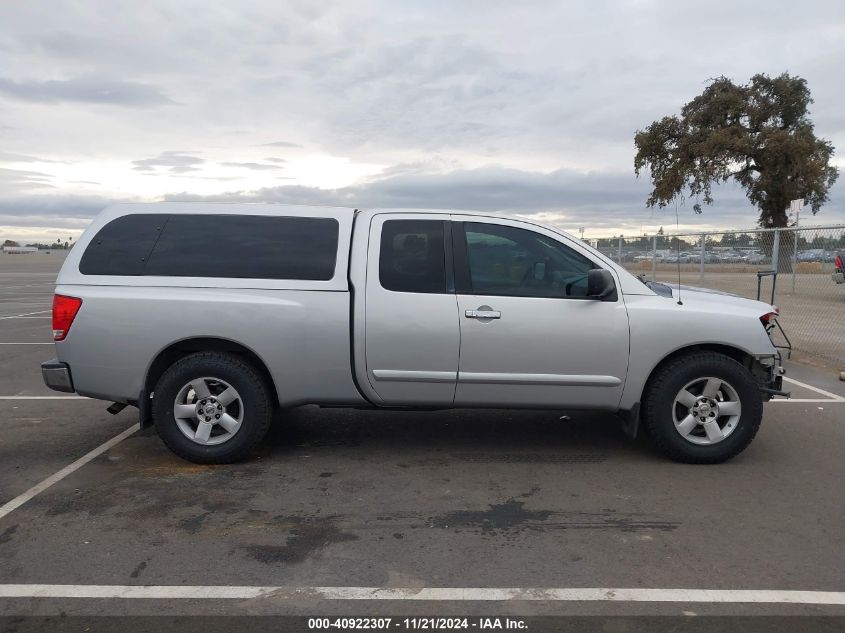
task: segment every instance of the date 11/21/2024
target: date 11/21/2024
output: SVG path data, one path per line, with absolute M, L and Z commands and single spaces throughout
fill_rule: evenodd
M 317 630 L 434 630 L 524 630 L 528 628 L 527 624 L 523 619 L 506 617 L 476 617 L 472 618 L 458 617 L 421 617 L 401 618 L 381 617 L 377 618 L 359 617 L 323 618 L 308 618 L 308 630 Z

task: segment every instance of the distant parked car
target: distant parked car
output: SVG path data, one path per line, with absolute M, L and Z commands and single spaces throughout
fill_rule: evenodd
M 832 275 L 832 279 L 838 284 L 842 284 L 845 283 L 845 266 L 843 266 L 843 260 L 845 260 L 845 252 L 837 254 L 834 259 L 835 271 Z
M 813 249 L 800 252 L 797 256 L 797 261 L 802 262 L 822 262 L 828 260 L 830 255 L 823 249 Z
M 650 262 L 654 259 L 659 263 L 663 262 L 668 261 L 665 254 L 659 252 L 655 254 L 650 252 L 646 253 L 637 254 L 633 259 L 633 261 L 638 262 Z
M 766 258 L 762 253 L 756 252 L 752 252 L 743 256 L 742 259 L 745 263 L 750 264 L 760 264 L 765 262 Z

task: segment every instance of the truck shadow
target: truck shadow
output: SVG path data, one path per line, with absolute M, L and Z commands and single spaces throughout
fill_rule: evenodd
M 265 444 L 265 451 L 274 456 L 304 449 L 340 449 L 344 447 L 389 450 L 397 455 L 447 451 L 453 456 L 464 453 L 467 460 L 516 461 L 578 461 L 603 460 L 612 453 L 638 453 L 641 457 L 650 454 L 641 441 L 632 442 L 622 434 L 619 419 L 611 413 L 576 411 L 565 414 L 559 411 L 470 409 L 437 411 L 382 411 L 343 409 L 324 409 L 308 406 L 284 411 L 278 417 Z

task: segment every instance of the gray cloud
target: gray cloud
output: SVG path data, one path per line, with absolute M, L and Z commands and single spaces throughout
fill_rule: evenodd
M 188 192 L 172 193 L 162 197 L 165 201 L 262 202 L 293 204 L 342 206 L 353 208 L 431 208 L 455 210 L 476 210 L 526 216 L 573 231 L 584 225 L 587 236 L 612 231 L 639 234 L 642 225 L 663 226 L 671 233 L 674 229 L 676 209 L 648 210 L 643 206 L 649 183 L 625 173 L 587 173 L 565 170 L 544 173 L 489 166 L 472 170 L 460 170 L 439 174 L 407 172 L 344 188 L 326 189 L 296 185 L 284 185 L 253 190 L 237 190 L 215 195 L 199 195 Z M 123 200 L 97 196 L 68 195 L 58 192 L 52 195 L 0 196 L 0 225 L 11 225 L 80 228 L 105 206 Z M 742 192 L 734 187 L 724 186 L 715 191 L 716 205 L 705 207 L 702 215 L 693 214 L 690 201 L 678 207 L 680 225 L 704 225 L 728 228 L 752 228 L 756 220 L 756 211 L 748 205 Z M 845 203 L 834 198 L 817 219 L 825 223 L 845 222 Z M 12 180 L 26 181 L 34 178 L 36 186 L 49 176 L 43 173 L 0 169 L 0 189 L 9 175 L 3 172 L 15 171 Z
M 52 175 L 41 172 L 35 171 L 0 168 L 0 192 L 15 192 L 35 188 L 45 188 L 54 186 L 51 183 Z
M 300 148 L 304 147 L 300 144 L 286 141 L 276 141 L 272 142 L 260 144 L 260 146 L 268 147 L 291 148 Z
M 29 155 L 10 153 L 0 151 L 0 162 L 27 162 L 50 163 L 56 163 L 57 161 L 35 157 Z
M 97 213 L 110 204 L 121 201 L 101 196 L 66 195 L 59 192 L 48 194 L 40 193 L 25 195 L 5 195 L 0 198 L 0 225 L 45 227 L 84 228 Z
M 0 77 L 0 94 L 23 101 L 52 104 L 63 102 L 77 102 L 136 107 L 152 107 L 177 104 L 155 87 L 147 84 L 126 81 L 111 80 L 95 77 L 81 77 L 65 80 L 49 80 L 43 81 L 31 80 L 17 82 L 7 78 Z
M 254 191 L 235 191 L 209 196 L 181 193 L 164 196 L 169 201 L 263 202 L 292 204 L 344 206 L 358 208 L 427 208 L 457 210 L 473 210 L 536 216 L 542 221 L 570 229 L 582 224 L 595 232 L 618 228 L 637 233 L 643 224 L 672 226 L 675 222 L 675 209 L 646 209 L 644 202 L 648 192 L 648 182 L 624 173 L 585 173 L 567 170 L 544 173 L 490 166 L 482 168 L 438 174 L 407 173 L 338 189 L 324 189 L 294 185 L 262 188 Z M 741 190 L 731 186 L 716 187 L 714 205 L 705 208 L 702 215 L 693 214 L 692 201 L 679 204 L 678 212 L 680 224 L 704 224 L 747 229 L 754 226 L 758 212 L 749 206 Z M 822 212 L 826 222 L 845 222 L 845 204 L 835 200 Z
M 755 3 L 711 0 L 705 13 L 673 0 L 625 0 L 591 3 L 434 2 L 414 5 L 378 0 L 359 3 L 256 0 L 245 9 L 231 0 L 194 7 L 157 0 L 123 5 L 120 12 L 104 12 L 97 3 L 56 0 L 50 12 L 37 3 L 0 3 L 0 54 L 6 79 L 1 79 L 3 151 L 20 157 L 59 156 L 74 161 L 73 179 L 103 182 L 75 189 L 70 182 L 46 197 L 36 190 L 56 183 L 46 174 L 21 170 L 0 177 L 0 205 L 17 215 L 81 221 L 79 195 L 91 190 L 111 192 L 124 186 L 101 177 L 100 164 L 125 162 L 127 147 L 143 158 L 125 165 L 140 174 L 184 174 L 197 189 L 172 196 L 189 198 L 234 178 L 206 176 L 201 167 L 231 160 L 289 167 L 292 174 L 306 174 L 321 158 L 337 158 L 337 174 L 327 167 L 326 182 L 343 181 L 343 158 L 351 169 L 364 165 L 388 165 L 380 174 L 337 189 L 279 185 L 281 170 L 234 171 L 267 183 L 266 189 L 221 194 L 219 198 L 372 206 L 457 207 L 528 213 L 566 225 L 638 227 L 645 223 L 672 224 L 674 211 L 645 209 L 648 180 L 636 181 L 633 176 L 633 133 L 663 115 L 672 114 L 701 91 L 707 78 L 723 74 L 743 82 L 756 72 L 776 74 L 786 70 L 806 78 L 815 98 L 811 113 L 819 135 L 845 147 L 844 83 L 837 80 L 845 48 L 840 1 L 815 0 L 799 12 L 789 3 L 769 3 L 763 13 Z M 687 207 L 680 208 L 682 222 L 751 226 L 757 215 L 739 190 L 722 187 L 715 206 L 695 217 Z M 831 193 L 831 201 L 813 222 L 843 221 L 842 178 Z M 160 189 L 151 187 L 130 192 L 139 199 L 152 199 Z M 193 147 L 203 151 L 159 153 L 161 147 Z M 296 163 L 306 152 L 311 164 Z M 264 153 L 291 157 L 263 159 Z M 178 101 L 180 108 L 159 108 Z
M 156 172 L 158 168 L 167 168 L 168 172 L 176 174 L 199 171 L 199 166 L 205 162 L 202 158 L 178 151 L 166 151 L 154 157 L 132 161 L 133 166 L 133 170 L 152 174 Z
M 271 165 L 253 162 L 234 162 L 229 161 L 220 163 L 222 166 L 235 167 L 258 171 L 265 170 L 276 170 L 282 167 L 279 165 Z

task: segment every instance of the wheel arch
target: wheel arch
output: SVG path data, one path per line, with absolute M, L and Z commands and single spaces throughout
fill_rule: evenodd
M 264 378 L 273 398 L 275 403 L 279 402 L 278 392 L 274 381 L 266 363 L 254 350 L 236 341 L 219 337 L 203 336 L 205 337 L 191 337 L 179 340 L 172 343 L 158 352 L 151 362 L 146 373 L 144 383 L 144 390 L 139 399 L 153 395 L 155 386 L 161 376 L 170 366 L 181 358 L 196 352 L 220 352 L 236 354 L 251 364 Z
M 748 369 L 754 357 L 748 351 L 730 345 L 714 343 L 700 343 L 682 347 L 667 354 L 657 362 L 651 370 L 643 385 L 642 389 L 639 395 L 638 401 L 641 401 L 654 377 L 662 367 L 682 356 L 700 352 L 712 352 L 719 353 L 736 361 Z

